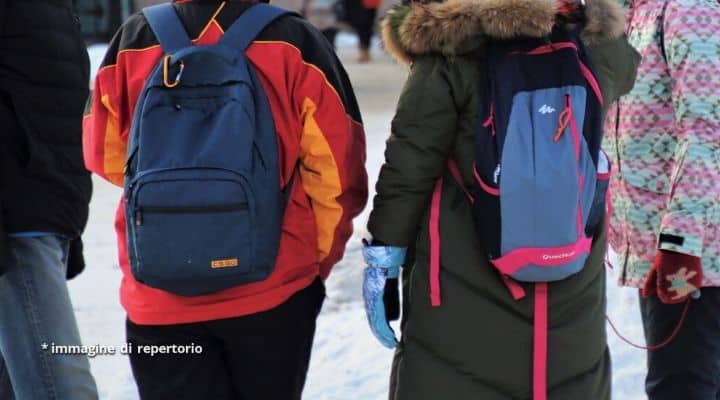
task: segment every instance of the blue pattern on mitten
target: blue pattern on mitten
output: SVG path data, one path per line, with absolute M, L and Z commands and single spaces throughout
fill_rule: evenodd
M 383 299 L 385 284 L 388 278 L 398 278 L 399 270 L 405 258 L 406 249 L 401 247 L 383 246 L 365 246 L 362 251 L 367 267 L 364 272 L 363 295 L 366 313 L 371 330 L 378 340 L 385 346 L 392 349 L 399 345 L 394 332 L 387 321 Z

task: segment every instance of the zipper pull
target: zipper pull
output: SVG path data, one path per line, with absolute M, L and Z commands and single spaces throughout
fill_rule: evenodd
M 565 102 L 565 107 L 558 117 L 558 124 L 559 126 L 554 136 L 553 140 L 556 144 L 559 141 L 569 124 L 572 117 L 572 111 L 570 99 L 570 95 L 566 95 Z
M 142 226 L 142 212 L 140 208 L 136 208 L 135 213 L 135 225 L 138 226 Z
M 482 125 L 485 129 L 486 128 L 490 127 L 491 136 L 495 136 L 496 133 L 494 119 L 494 103 L 491 103 L 490 109 L 489 111 L 489 115 L 487 119 Z

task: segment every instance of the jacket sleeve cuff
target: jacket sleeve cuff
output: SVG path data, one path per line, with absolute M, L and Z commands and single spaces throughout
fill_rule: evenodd
M 404 262 L 407 249 L 403 247 L 385 246 L 363 246 L 362 253 L 366 264 L 370 267 L 388 269 L 391 274 L 396 276 L 388 276 L 392 278 L 396 277 L 400 267 Z
M 672 251 L 700 258 L 702 258 L 704 233 L 705 233 L 704 218 L 698 218 L 693 215 L 674 213 L 668 213 L 662 219 L 660 231 L 658 238 L 658 249 Z

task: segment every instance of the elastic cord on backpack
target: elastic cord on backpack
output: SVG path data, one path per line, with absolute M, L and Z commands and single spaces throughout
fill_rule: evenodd
M 638 349 L 650 351 L 654 351 L 665 347 L 671 343 L 677 336 L 681 328 L 685 321 L 688 312 L 691 299 L 687 298 L 684 308 L 679 321 L 677 325 L 674 329 L 670 336 L 665 340 L 660 343 L 654 345 L 644 346 L 639 345 L 634 343 L 621 334 L 609 317 L 606 314 L 606 319 L 608 323 L 616 335 L 623 341 L 629 345 L 633 347 Z

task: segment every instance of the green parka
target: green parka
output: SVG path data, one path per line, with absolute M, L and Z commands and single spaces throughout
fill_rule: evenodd
M 398 8 L 383 21 L 383 36 L 386 49 L 399 60 L 412 66 L 400 98 L 387 147 L 368 228 L 373 237 L 389 245 L 416 248 L 404 271 L 404 310 L 401 345 L 397 351 L 391 379 L 390 400 L 484 400 L 531 399 L 532 388 L 533 285 L 524 285 L 528 296 L 516 302 L 482 252 L 467 199 L 446 168 L 448 156 L 457 160 L 466 185 L 472 185 L 473 137 L 478 121 L 480 86 L 486 82 L 483 45 L 488 37 L 547 36 L 555 13 L 555 0 L 450 0 L 446 2 Z M 584 271 L 549 286 L 548 391 L 550 400 L 610 399 L 610 363 L 605 331 L 605 274 L 603 264 L 605 245 L 604 232 L 598 232 Z M 586 11 L 589 21 L 583 34 L 600 81 L 605 104 L 609 104 L 631 89 L 639 57 L 623 38 L 624 14 L 612 0 L 588 0 Z M 440 273 L 442 305 L 434 308 L 430 305 L 429 238 L 429 207 L 434 184 L 444 175 L 440 213 L 441 264 Z

